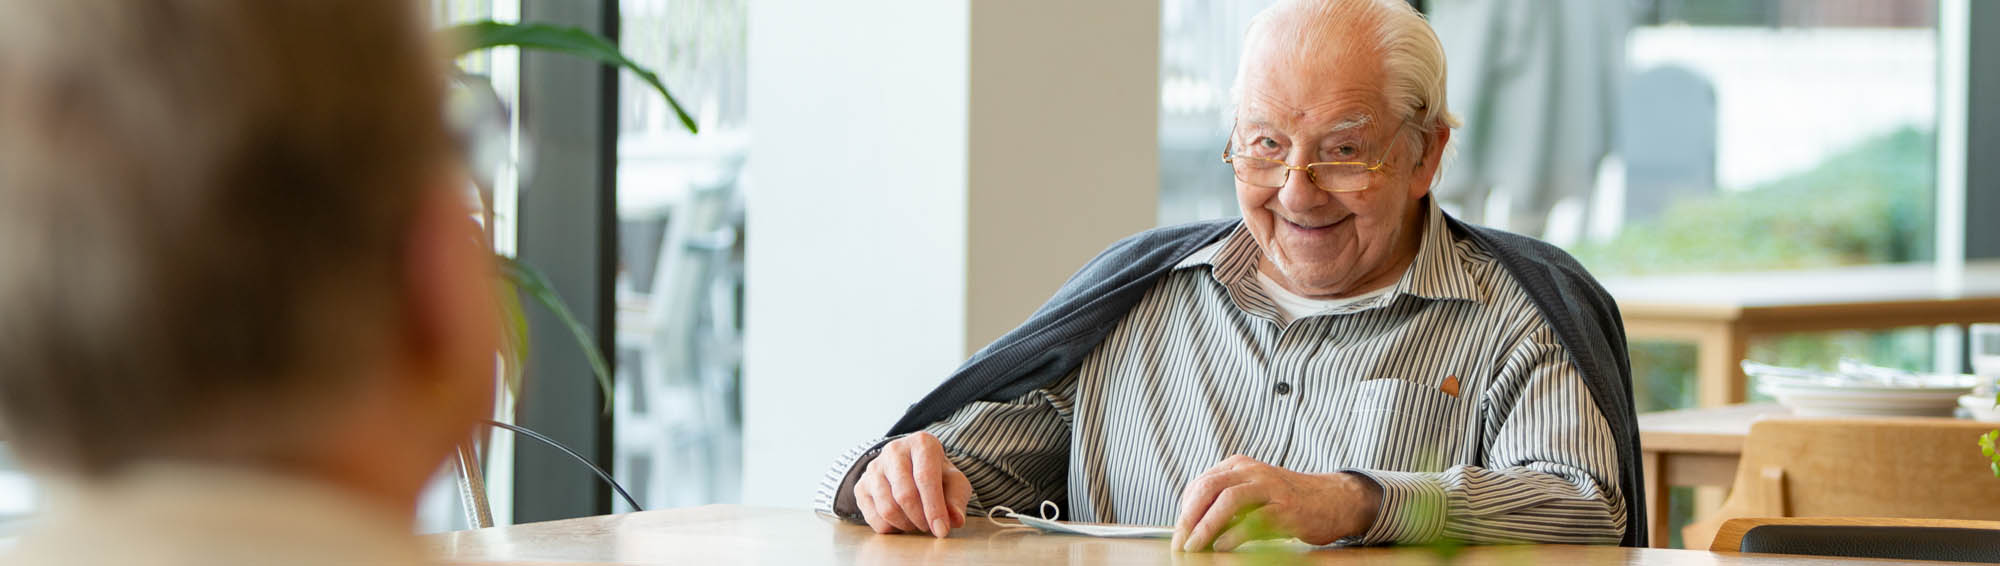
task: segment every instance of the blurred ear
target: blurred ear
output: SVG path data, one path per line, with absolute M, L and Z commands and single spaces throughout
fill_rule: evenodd
M 490 405 L 495 375 L 494 361 L 498 343 L 499 322 L 493 284 L 498 272 L 477 223 L 473 219 L 465 178 L 453 172 L 424 190 L 406 242 L 403 359 L 408 378 L 434 382 L 416 385 L 454 397 L 450 406 L 459 407 L 457 401 L 468 401 L 482 410 Z
M 1410 200 L 1417 200 L 1427 195 L 1432 186 L 1442 161 L 1442 154 L 1448 143 L 1452 133 L 1451 128 L 1440 124 L 1436 129 L 1424 134 L 1424 149 L 1420 161 L 1413 163 L 1409 191 Z

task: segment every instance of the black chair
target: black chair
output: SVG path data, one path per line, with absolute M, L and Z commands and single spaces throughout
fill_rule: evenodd
M 1861 558 L 2000 563 L 2000 522 L 1887 518 L 1744 518 L 1728 520 L 1720 530 L 1711 550 L 1732 550 L 1747 553 L 1786 554 Z

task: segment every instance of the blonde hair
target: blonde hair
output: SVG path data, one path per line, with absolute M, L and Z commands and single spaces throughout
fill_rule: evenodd
M 1249 45 L 1261 39 L 1266 29 L 1280 18 L 1302 18 L 1306 24 L 1299 26 L 1300 43 L 1311 49 L 1335 48 L 1325 39 L 1337 30 L 1357 29 L 1367 34 L 1370 44 L 1380 56 L 1385 77 L 1383 92 L 1400 119 L 1410 120 L 1418 126 L 1408 143 L 1424 144 L 1424 134 L 1442 128 L 1458 128 L 1462 123 L 1448 108 L 1446 92 L 1447 72 L 1443 45 L 1423 16 L 1404 0 L 1283 0 L 1259 13 L 1247 27 L 1244 53 L 1248 62 Z M 1240 66 L 1231 95 L 1233 103 L 1240 105 L 1244 75 Z
M 441 113 L 441 69 L 418 3 L 405 0 L 278 1 L 268 0 L 0 0 L 0 422 L 28 464 L 86 475 L 109 473 L 140 459 L 281 459 L 277 445 L 298 437 L 314 403 L 348 393 L 358 379 L 354 362 L 384 353 L 370 350 L 399 314 L 404 239 L 423 189 L 437 179 L 451 148 Z

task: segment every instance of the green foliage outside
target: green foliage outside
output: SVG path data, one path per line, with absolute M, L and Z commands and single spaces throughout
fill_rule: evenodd
M 1739 191 L 1724 191 L 1706 197 L 1681 200 L 1653 220 L 1628 224 L 1615 239 L 1579 244 L 1569 251 L 1598 274 L 1633 274 L 1770 270 L 1925 261 L 1932 257 L 1933 231 L 1934 148 L 1931 133 L 1907 126 L 1863 142 L 1824 161 L 1815 168 Z

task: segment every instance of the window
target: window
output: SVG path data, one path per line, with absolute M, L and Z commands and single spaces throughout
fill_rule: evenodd
M 1219 149 L 1228 136 L 1229 91 L 1236 72 L 1242 35 L 1250 19 L 1270 3 L 1244 0 L 1163 0 L 1160 58 L 1159 170 L 1161 182 L 1158 216 L 1162 225 L 1238 215 L 1231 172 L 1219 159 Z
M 746 0 L 621 0 L 621 48 L 631 57 L 655 70 L 701 129 L 691 136 L 665 99 L 631 73 L 622 73 L 619 84 L 618 163 L 619 270 L 616 283 L 618 376 L 614 405 L 614 475 L 648 508 L 739 502 L 742 455 L 740 394 L 743 199 L 741 174 L 746 151 Z
M 1935 4 L 1926 0 L 1875 2 L 1723 2 L 1686 0 L 1659 2 L 1640 12 L 1625 41 L 1626 77 L 1622 85 L 1617 152 L 1623 175 L 1600 175 L 1603 219 L 1571 248 L 1593 270 L 1605 274 L 1757 270 L 1928 261 L 1933 255 L 1937 42 Z
M 1615 276 L 1678 272 L 1730 272 L 1930 261 L 1934 255 L 1934 187 L 1938 48 L 1935 3 L 1927 0 L 1879 2 L 1718 2 L 1688 0 L 1659 2 L 1641 8 L 1624 44 L 1626 53 L 1617 152 L 1597 188 L 1592 225 L 1568 247 L 1597 274 Z M 1843 356 L 1908 369 L 1929 369 L 1933 359 L 1929 328 L 1786 335 L 1752 342 L 1749 357 L 1770 363 L 1831 367 Z M 1640 342 L 1632 350 L 1643 410 L 1684 406 L 1693 400 L 1684 380 L 1670 378 L 1688 363 L 1684 346 Z

